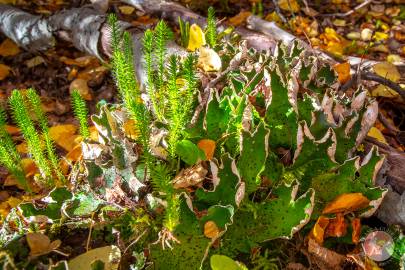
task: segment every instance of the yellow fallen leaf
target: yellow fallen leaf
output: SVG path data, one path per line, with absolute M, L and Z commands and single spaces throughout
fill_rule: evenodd
M 0 205 L 0 215 L 3 219 L 4 218 L 7 216 L 11 209 L 17 206 L 21 203 L 21 200 L 17 198 L 13 197 L 9 197 L 5 202 L 1 202 Z
M 2 80 L 6 78 L 10 73 L 10 67 L 6 65 L 2 64 L 0 64 L 0 80 Z
M 111 270 L 117 270 L 120 262 L 121 254 L 120 250 L 117 246 L 111 245 L 113 246 L 107 246 L 94 249 L 88 251 L 72 259 L 68 263 L 68 269 L 81 270 L 87 270 L 92 268 L 91 265 L 95 260 L 101 260 L 104 264 L 104 269 Z
M 49 129 L 49 134 L 52 140 L 67 151 L 68 151 L 72 150 L 75 145 L 74 139 L 80 135 L 75 135 L 77 128 L 75 125 L 70 124 L 66 124 L 64 125 L 60 125 L 54 126 Z
M 401 77 L 399 72 L 396 66 L 391 63 L 386 62 L 382 62 L 374 65 L 373 68 L 374 72 L 379 75 L 392 81 L 397 82 L 400 78 Z
M 381 142 L 388 145 L 388 144 L 385 138 L 379 129 L 375 127 L 372 127 L 369 131 L 367 135 L 376 139 L 380 142 Z
M 346 193 L 338 196 L 325 207 L 322 213 L 323 214 L 329 214 L 343 212 L 350 212 L 362 209 L 368 206 L 370 201 L 363 194 L 359 193 Z
M 71 151 L 66 154 L 65 158 L 70 161 L 78 161 L 82 155 L 82 149 L 81 144 L 77 144 Z
M 75 90 L 77 90 L 82 97 L 84 99 L 88 101 L 92 100 L 92 96 L 90 92 L 90 88 L 88 87 L 87 80 L 79 78 L 71 82 L 71 83 L 69 87 L 70 94 Z
M 383 32 L 375 32 L 373 36 L 373 39 L 377 41 L 380 41 L 388 39 L 389 35 Z
M 207 159 L 210 160 L 212 159 L 215 151 L 216 146 L 216 142 L 212 140 L 208 139 L 201 139 L 197 144 L 198 147 L 202 150 L 203 150 Z
M 310 234 L 309 237 L 314 239 L 318 244 L 322 245 L 324 240 L 324 238 L 325 230 L 329 223 L 329 218 L 322 216 L 320 216 L 312 229 Z
M 350 71 L 350 65 L 348 62 L 344 62 L 344 63 L 337 64 L 333 67 L 334 69 L 338 74 L 338 79 L 341 84 L 343 84 L 350 80 L 351 76 Z
M 94 126 L 92 126 L 89 128 L 90 132 L 90 139 L 93 141 L 98 141 L 98 138 L 99 134 L 97 128 Z
M 373 68 L 374 72 L 377 74 L 394 82 L 397 82 L 400 78 L 401 77 L 399 72 L 396 66 L 391 63 L 387 62 L 382 62 L 374 65 Z M 389 97 L 393 98 L 398 96 L 399 94 L 388 87 L 383 85 L 378 85 L 377 88 L 372 91 L 372 96 L 376 96 Z
M 19 47 L 11 40 L 9 39 L 5 39 L 0 45 L 0 56 L 6 57 L 7 56 L 13 56 L 17 55 L 20 51 Z
M 39 65 L 45 63 L 45 59 L 41 56 L 36 56 L 26 61 L 25 62 L 26 66 L 29 68 L 31 68 Z
M 26 236 L 27 243 L 30 248 L 30 256 L 39 256 L 47 254 L 56 249 L 60 246 L 61 242 L 60 240 L 56 240 L 52 242 L 50 240 L 46 235 L 39 233 L 28 233 Z
M 248 17 L 252 15 L 252 13 L 248 11 L 241 11 L 241 12 L 237 14 L 237 15 L 233 17 L 228 20 L 229 24 L 235 27 L 236 27 L 244 23 Z
M 300 7 L 296 0 L 278 0 L 278 4 L 281 9 L 292 12 L 298 12 L 300 9 Z
M 133 6 L 123 5 L 125 6 L 120 6 L 119 9 L 121 13 L 125 15 L 129 15 L 133 13 L 135 9 Z
M 20 153 L 26 154 L 27 152 L 28 154 L 28 147 L 26 142 L 24 142 L 20 143 L 20 144 L 16 146 L 16 150 Z
M 133 140 L 135 140 L 138 138 L 139 134 L 139 133 L 136 128 L 135 121 L 131 119 L 130 119 L 123 124 L 123 128 L 125 135 L 129 138 Z
M 205 35 L 203 32 L 203 31 L 197 24 L 193 24 L 190 26 L 189 37 L 189 41 L 187 49 L 190 51 L 195 51 L 195 50 L 200 48 L 206 44 Z
M 211 221 L 207 221 L 204 225 L 204 235 L 208 238 L 212 239 L 218 237 L 220 231 L 218 227 L 215 222 Z
M 200 53 L 198 59 L 197 66 L 202 69 L 206 72 L 212 72 L 221 70 L 222 66 L 222 64 L 221 60 L 219 56 L 213 49 L 209 48 L 202 47 L 201 49 L 200 47 Z

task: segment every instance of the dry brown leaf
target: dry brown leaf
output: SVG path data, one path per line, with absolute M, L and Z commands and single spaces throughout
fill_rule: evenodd
M 2 64 L 0 64 L 0 80 L 2 80 L 6 78 L 10 73 L 10 69 L 11 70 L 9 66 Z
M 210 160 L 213 158 L 216 146 L 216 142 L 212 140 L 208 139 L 201 139 L 197 144 L 198 147 L 202 150 L 203 150 L 207 159 Z
M 209 48 L 201 47 L 200 50 L 197 66 L 206 72 L 213 72 L 221 70 L 222 66 L 221 58 L 219 56 L 213 49 Z
M 233 26 L 236 27 L 244 23 L 245 23 L 247 18 L 252 15 L 252 13 L 248 11 L 241 11 L 241 12 L 237 14 L 237 15 L 233 17 L 228 19 L 228 23 Z
M 344 212 L 350 212 L 362 209 L 368 206 L 370 201 L 362 194 L 360 193 L 346 193 L 338 196 L 325 207 L 322 213 L 323 214 L 328 214 Z
M 196 164 L 191 167 L 181 170 L 179 174 L 173 179 L 173 187 L 177 189 L 191 187 L 189 186 L 194 186 L 200 183 L 204 180 L 206 175 L 209 172 L 201 165 L 203 164 L 199 163 L 197 164 Z
M 360 218 L 354 218 L 352 221 L 352 242 L 356 244 L 358 244 L 360 240 L 361 228 L 361 222 Z
M 21 52 L 20 51 L 19 47 L 11 40 L 9 39 L 5 39 L 0 45 L 0 56 L 6 57 L 9 56 L 14 56 Z
M 45 59 L 41 56 L 36 56 L 32 58 L 26 61 L 25 60 L 25 65 L 29 68 L 31 68 L 39 65 L 45 63 Z
M 92 56 L 85 56 L 79 57 L 75 59 L 71 59 L 64 56 L 63 56 L 59 58 L 59 60 L 67 65 L 72 65 L 80 67 L 84 67 L 97 65 L 99 63 L 96 57 Z
M 82 97 L 84 99 L 88 101 L 92 100 L 92 96 L 90 92 L 90 88 L 88 87 L 87 80 L 78 78 L 72 81 L 69 87 L 70 94 L 75 90 L 77 90 Z
M 296 0 L 278 0 L 278 4 L 280 8 L 286 11 L 297 13 L 300 9 L 300 7 Z
M 215 222 L 211 221 L 207 221 L 204 225 L 204 235 L 208 238 L 213 239 L 219 236 L 220 231 L 218 227 Z
M 58 248 L 60 246 L 61 242 L 60 240 L 56 240 L 52 242 L 50 240 L 47 236 L 41 233 L 28 233 L 26 236 L 27 243 L 30 248 L 30 256 L 39 256 L 47 254 Z
M 338 74 L 338 79 L 341 84 L 343 84 L 345 83 L 351 79 L 350 69 L 350 65 L 348 62 L 344 62 L 344 63 L 337 64 L 333 67 L 334 69 Z
M 320 216 L 312 229 L 310 234 L 309 237 L 314 239 L 318 244 L 322 245 L 324 240 L 325 230 L 327 227 L 329 223 L 329 218 L 322 216 Z

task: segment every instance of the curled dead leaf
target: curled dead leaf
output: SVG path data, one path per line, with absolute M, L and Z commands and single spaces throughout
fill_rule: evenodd
M 350 71 L 350 65 L 348 62 L 344 62 L 344 63 L 337 64 L 333 67 L 334 69 L 338 74 L 338 79 L 341 84 L 343 84 L 350 80 L 351 76 Z
M 197 66 L 204 70 L 206 72 L 211 72 L 218 71 L 220 70 L 222 66 L 222 62 L 220 57 L 219 56 L 214 50 L 209 48 L 201 47 L 200 50 L 200 54 L 199 54 Z
M 196 164 L 191 167 L 181 170 L 179 174 L 173 179 L 173 187 L 177 189 L 191 187 L 189 186 L 194 186 L 200 183 L 204 180 L 206 175 L 209 172 L 201 165 L 203 164 L 199 163 L 197 164 Z
M 189 41 L 187 49 L 190 51 L 195 51 L 195 50 L 200 48 L 206 44 L 205 35 L 200 27 L 196 24 L 192 24 L 190 27 L 189 37 Z
M 329 223 L 325 233 L 325 237 L 331 236 L 332 237 L 341 237 L 345 235 L 347 231 L 347 224 L 345 221 L 345 219 L 343 213 L 337 213 L 335 218 L 329 220 Z
M 346 193 L 338 196 L 325 207 L 322 213 L 323 214 L 328 214 L 344 212 L 350 212 L 359 210 L 364 208 L 368 206 L 370 201 L 363 194 L 359 193 Z
M 329 218 L 322 216 L 320 216 L 312 229 L 310 234 L 309 237 L 314 239 L 318 244 L 322 245 L 324 240 L 325 232 L 326 229 L 329 223 Z

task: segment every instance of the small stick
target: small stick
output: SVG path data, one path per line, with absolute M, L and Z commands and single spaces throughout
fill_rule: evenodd
M 327 14 L 323 14 L 320 16 L 327 17 L 345 17 L 349 16 L 358 10 L 368 5 L 373 1 L 371 0 L 367 0 L 352 9 L 349 11 L 345 13 L 339 13 Z

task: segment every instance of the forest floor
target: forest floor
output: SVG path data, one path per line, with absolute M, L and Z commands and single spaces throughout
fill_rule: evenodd
M 226 1 L 203 1 L 185 0 L 180 2 L 195 12 L 206 17 L 208 6 L 214 6 L 218 20 L 235 27 L 245 25 L 248 17 L 253 14 L 266 20 L 276 22 L 280 27 L 309 44 L 313 48 L 323 51 L 341 63 L 342 70 L 336 70 L 343 82 L 347 82 L 352 76 L 345 66 L 348 56 L 355 56 L 367 60 L 374 60 L 382 63 L 373 71 L 405 88 L 405 5 L 399 0 L 371 1 L 353 1 L 339 0 L 317 1 L 298 1 L 294 0 L 264 1 L 257 0 L 243 1 L 230 0 Z M 0 33 L 0 106 L 6 109 L 9 96 L 14 89 L 34 88 L 41 96 L 42 108 L 46 112 L 58 155 L 74 162 L 77 157 L 72 156 L 72 150 L 80 143 L 74 140 L 79 136 L 79 126 L 71 108 L 70 95 L 73 89 L 77 89 L 87 102 L 90 114 L 97 113 L 97 105 L 101 102 L 116 103 L 120 101 L 109 65 L 76 49 L 71 43 L 58 40 L 55 47 L 45 52 L 29 52 L 19 47 Z M 398 93 L 387 87 L 374 83 L 368 83 L 369 94 L 379 102 L 379 117 L 368 135 L 400 151 L 405 151 L 405 101 Z M 85 252 L 89 246 L 93 248 L 105 246 L 117 235 L 110 235 L 107 228 L 99 231 L 99 235 L 92 235 L 92 227 L 82 226 L 70 231 L 58 232 L 63 248 L 62 254 L 55 253 L 53 260 L 65 259 L 64 253 L 68 253 L 70 259 Z M 272 243 L 276 251 L 266 255 L 274 265 L 291 269 L 307 269 L 296 257 L 306 257 L 313 268 L 317 268 L 316 258 L 310 256 L 304 247 L 304 234 L 299 234 L 292 240 L 278 240 Z M 45 194 L 28 195 L 24 193 L 4 168 L 0 166 L 0 214 L 3 220 L 14 206 L 23 200 L 38 198 Z M 61 10 L 90 4 L 89 1 L 39 0 L 28 1 L 20 0 L 0 0 L 0 4 L 12 4 L 32 14 L 50 15 Z M 118 1 L 109 1 L 107 13 L 115 13 L 119 19 L 136 26 L 142 25 L 146 28 L 152 28 L 159 19 Z M 7 129 L 16 143 L 18 152 L 29 161 L 28 150 L 20 131 L 10 118 Z M 365 219 L 364 223 L 376 227 L 389 228 L 376 218 Z M 27 160 L 26 174 L 35 174 L 37 169 Z M 343 245 L 334 249 L 343 254 L 348 252 L 347 247 Z M 130 255 L 126 254 L 127 266 L 135 261 Z M 354 264 L 344 266 L 348 269 L 361 269 Z M 176 35 L 181 30 L 175 27 Z M 128 217 L 127 224 L 133 222 Z M 103 225 L 94 223 L 94 227 Z

